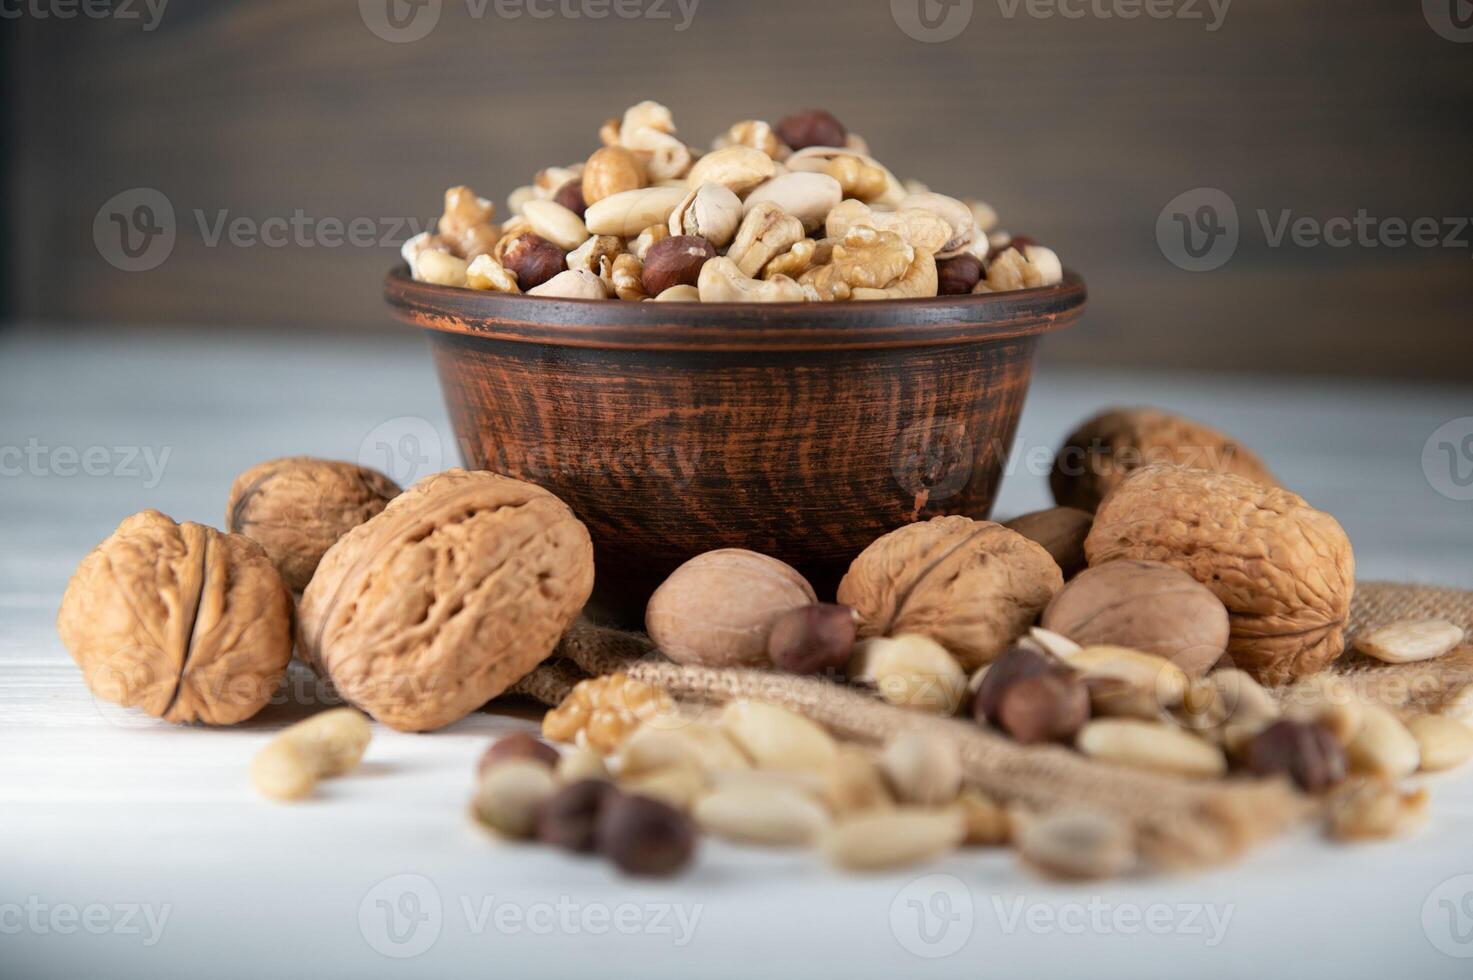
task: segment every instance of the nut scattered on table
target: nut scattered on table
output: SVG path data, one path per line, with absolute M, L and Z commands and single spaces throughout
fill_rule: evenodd
M 371 727 L 364 716 L 351 708 L 338 708 L 325 711 L 285 729 L 256 755 L 252 764 L 252 780 L 257 791 L 267 798 L 283 802 L 298 800 L 310 796 L 320 780 L 343 775 L 357 768 L 371 739 Z
M 1355 648 L 1365 654 L 1385 662 L 1395 664 L 1430 660 L 1445 655 L 1464 642 L 1465 630 L 1452 623 L 1442 620 L 1404 620 L 1360 633 L 1354 639 Z
M 151 509 L 129 517 L 81 562 L 65 590 L 58 616 L 58 632 L 95 696 L 175 723 L 234 724 L 252 717 L 268 703 L 280 684 L 292 652 L 292 598 L 276 568 L 256 541 L 191 522 L 180 524 Z
M 916 634 L 903 634 L 895 637 L 878 637 L 863 641 L 855 647 L 846 672 L 852 681 L 872 686 L 884 700 L 891 704 L 943 715 L 954 714 L 966 694 L 967 676 L 955 659 L 944 647 L 928 637 Z
M 1268 776 L 1282 775 L 1290 778 L 1302 789 L 1310 793 L 1321 793 L 1346 779 L 1348 765 L 1345 750 L 1328 730 L 1317 724 L 1284 720 L 1271 725 L 1252 738 L 1244 750 L 1247 769 L 1257 775 Z
M 262 463 L 242 473 L 232 485 L 226 512 L 226 530 L 252 539 L 262 546 L 289 588 L 298 593 L 305 588 L 325 553 L 348 531 L 378 514 L 401 489 L 383 473 L 350 463 L 305 457 L 290 457 Z

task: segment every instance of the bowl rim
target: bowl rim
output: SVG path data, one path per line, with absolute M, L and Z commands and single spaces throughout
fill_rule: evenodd
M 413 280 L 402 261 L 385 276 L 384 296 L 395 318 L 435 333 L 564 347 L 639 350 L 727 351 L 827 350 L 923 346 L 984 342 L 1034 336 L 1071 326 L 1080 317 L 1088 297 L 1081 275 L 1068 269 L 1059 285 L 989 294 L 859 302 L 762 304 L 678 302 L 661 303 L 534 297 L 436 285 Z

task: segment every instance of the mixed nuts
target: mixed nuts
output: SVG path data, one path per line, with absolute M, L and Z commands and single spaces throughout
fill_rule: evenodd
M 866 143 L 825 110 L 803 110 L 773 125 L 757 120 L 738 121 L 702 151 L 681 141 L 669 108 L 645 101 L 603 124 L 599 146 L 583 162 L 545 169 L 509 196 L 507 221 L 495 223 L 495 205 L 462 185 L 446 191 L 445 211 L 434 233 L 424 232 L 404 244 L 403 255 L 416 280 L 468 289 L 564 298 L 757 303 L 895 299 L 998 292 L 1055 285 L 1063 281 L 1063 267 L 1054 251 L 998 228 L 996 211 L 980 201 L 955 199 L 900 179 L 870 155 Z

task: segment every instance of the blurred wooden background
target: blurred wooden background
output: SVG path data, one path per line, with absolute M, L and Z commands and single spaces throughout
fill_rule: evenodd
M 171 0 L 154 30 L 125 21 L 20 17 L 0 24 L 8 49 L 7 307 L 18 318 L 179 323 L 215 330 L 304 326 L 353 334 L 394 329 L 379 299 L 379 278 L 397 258 L 395 247 L 212 245 L 198 224 L 238 218 L 370 219 L 387 232 L 404 219 L 431 219 L 445 185 L 464 182 L 499 200 L 540 166 L 583 158 L 595 145 L 597 124 L 642 97 L 668 102 L 689 141 L 703 143 L 732 121 L 818 104 L 838 113 L 896 169 L 950 193 L 980 195 L 999 207 L 1006 226 L 1049 243 L 1090 281 L 1093 303 L 1082 327 L 1047 344 L 1046 357 L 1061 361 L 1468 379 L 1473 355 L 1473 230 L 1460 248 L 1270 247 L 1256 215 L 1418 217 L 1473 217 L 1473 46 L 1439 38 L 1414 0 L 1236 0 L 1213 32 L 1202 19 L 1035 18 L 1005 0 L 978 0 L 966 31 L 948 43 L 918 43 L 898 29 L 889 0 L 701 0 L 686 31 L 675 0 L 659 0 L 674 19 L 498 18 L 495 0 L 476 18 L 467 0 L 444 0 L 437 27 L 415 43 L 389 43 L 368 30 L 355 0 Z M 1231 262 L 1214 272 L 1186 273 L 1165 260 L 1156 242 L 1157 217 L 1170 199 L 1198 186 L 1223 189 L 1239 209 L 1243 238 Z M 131 187 L 157 188 L 176 208 L 179 235 L 171 257 L 152 272 L 124 273 L 102 261 L 92 235 L 102 202 Z M 586 11 L 609 8 L 609 0 L 557 0 Z M 1207 16 L 1206 0 L 1178 0 Z

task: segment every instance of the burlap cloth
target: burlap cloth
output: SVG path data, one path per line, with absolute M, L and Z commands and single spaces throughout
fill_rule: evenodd
M 512 690 L 550 705 L 557 704 L 580 679 L 620 671 L 661 687 L 691 710 L 740 698 L 760 699 L 797 710 L 841 738 L 873 747 L 904 731 L 932 730 L 954 741 L 960 751 L 968 784 L 1010 804 L 1041 812 L 1063 806 L 1086 806 L 1113 814 L 1134 826 L 1142 855 L 1156 868 L 1197 867 L 1219 863 L 1315 814 L 1318 807 L 1282 783 L 1256 780 L 1196 781 L 1096 763 L 1062 746 L 1022 746 L 963 719 L 941 718 L 886 705 L 867 692 L 826 679 L 802 678 L 753 669 L 709 669 L 679 666 L 661 657 L 644 635 L 581 625 L 566 636 L 555 656 Z M 1473 713 L 1473 645 L 1431 662 L 1390 666 L 1349 651 L 1334 668 L 1365 698 L 1399 712 L 1440 711 L 1462 715 Z M 1455 622 L 1473 635 L 1473 592 L 1385 583 L 1361 583 L 1352 608 L 1350 633 L 1407 618 L 1439 618 Z

